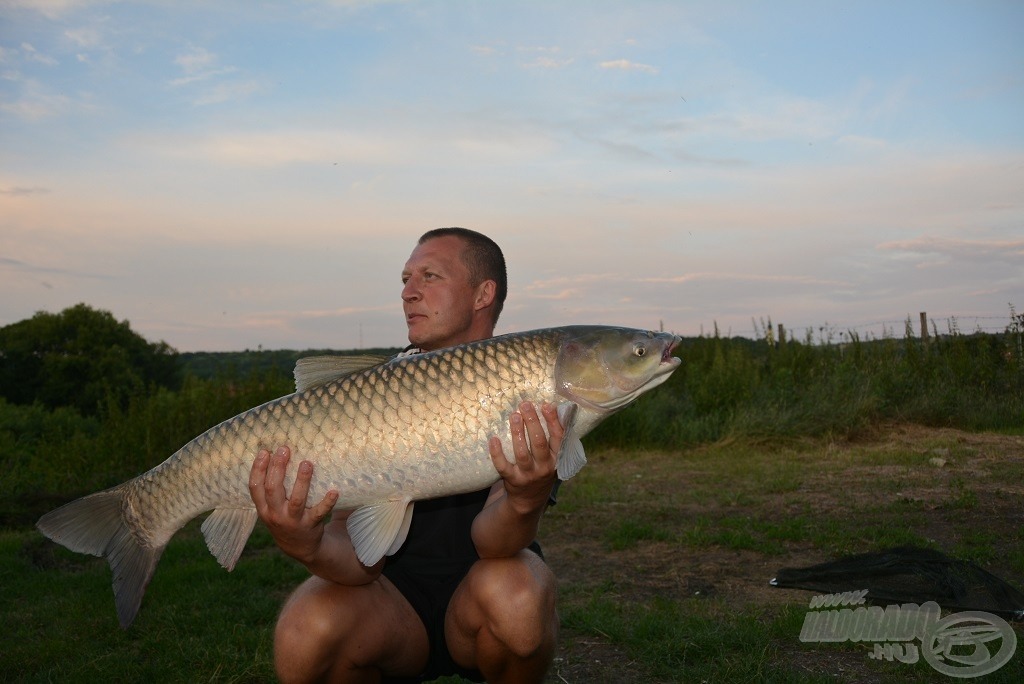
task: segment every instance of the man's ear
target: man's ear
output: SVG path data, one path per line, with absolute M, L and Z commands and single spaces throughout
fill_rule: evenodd
M 492 280 L 485 280 L 476 287 L 475 309 L 480 310 L 486 308 L 494 303 L 496 296 L 496 283 Z

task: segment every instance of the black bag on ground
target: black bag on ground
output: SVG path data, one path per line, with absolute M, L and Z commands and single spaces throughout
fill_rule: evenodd
M 1024 593 L 972 562 L 952 558 L 937 550 L 907 546 L 850 556 L 804 568 L 781 568 L 769 584 L 782 588 L 797 588 L 828 594 L 867 590 L 866 600 L 876 604 L 924 603 L 932 600 L 942 607 L 956 612 L 970 610 L 987 612 L 1011 621 L 1024 621 Z

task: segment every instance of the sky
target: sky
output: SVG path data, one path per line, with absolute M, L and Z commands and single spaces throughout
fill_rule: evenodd
M 539 2 L 316 0 L 281 2 L 170 0 L 0 0 L 0 326 L 84 302 L 181 351 L 404 346 L 400 272 L 420 233 L 441 226 L 465 226 L 492 236 L 506 251 L 510 291 L 497 333 L 580 323 L 753 336 L 770 320 L 801 336 L 807 331 L 903 336 L 905 321 L 925 310 L 940 329 L 1001 331 L 1024 306 L 1024 5 L 1016 0 L 701 2 Z

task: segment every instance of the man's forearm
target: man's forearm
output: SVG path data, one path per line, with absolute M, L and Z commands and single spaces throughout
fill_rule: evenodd
M 546 500 L 538 504 L 516 505 L 506 494 L 486 505 L 474 521 L 472 529 L 472 538 L 480 558 L 492 558 L 511 557 L 526 547 L 536 539 L 541 517 L 546 504 Z
M 338 521 L 328 524 L 317 550 L 310 558 L 295 558 L 306 567 L 310 573 L 323 579 L 340 584 L 352 586 L 367 584 L 379 577 L 385 561 L 383 559 L 374 566 L 370 567 L 364 566 L 358 559 L 343 526 L 343 522 Z M 332 529 L 332 525 L 340 525 L 341 529 Z

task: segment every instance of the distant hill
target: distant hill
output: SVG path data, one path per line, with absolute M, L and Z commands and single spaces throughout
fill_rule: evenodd
M 294 350 L 247 350 L 239 352 L 183 352 L 178 354 L 181 367 L 184 373 L 206 379 L 227 376 L 247 377 L 254 373 L 264 373 L 277 372 L 285 376 L 291 376 L 296 362 L 299 358 L 323 355 L 368 355 L 391 356 L 399 352 L 402 348 L 370 348 L 366 349 L 332 350 L 328 349 Z
M 325 355 L 360 356 L 365 355 L 392 356 L 400 352 L 402 347 L 339 350 L 327 349 L 288 350 L 248 350 L 236 352 L 179 352 L 178 357 L 180 366 L 184 374 L 190 374 L 203 379 L 209 379 L 226 376 L 248 377 L 253 373 L 277 372 L 287 377 L 291 377 L 296 361 L 302 357 Z M 741 345 L 756 355 L 762 355 L 767 352 L 763 341 L 739 337 L 728 338 L 735 344 Z M 680 354 L 685 357 L 685 351 L 691 346 L 698 343 L 702 338 L 691 337 L 683 339 L 680 345 Z

